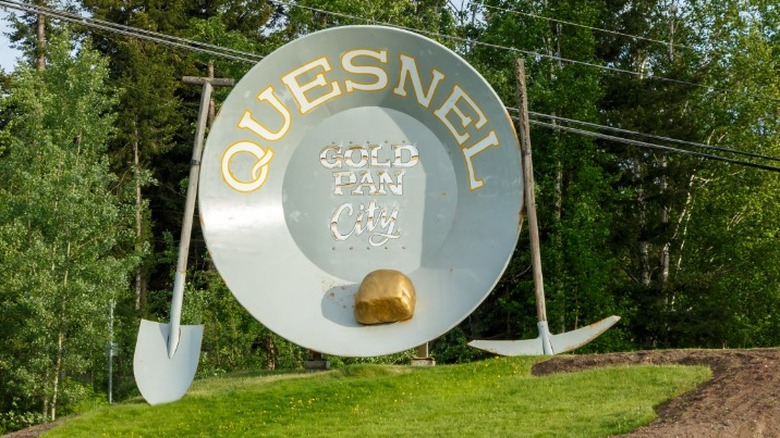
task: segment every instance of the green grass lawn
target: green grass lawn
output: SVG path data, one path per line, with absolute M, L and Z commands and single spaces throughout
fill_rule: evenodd
M 357 365 L 317 374 L 241 374 L 197 380 L 184 398 L 178 402 L 152 407 L 139 400 L 96 409 L 71 420 L 48 432 L 44 437 L 173 437 L 272 436 L 397 437 L 418 435 L 462 437 L 466 436 L 595 437 L 627 432 L 652 420 L 655 416 L 653 407 L 696 386 L 711 377 L 710 369 L 703 367 L 659 366 L 614 367 L 540 377 L 530 376 L 531 365 L 544 358 L 497 358 L 479 362 L 430 368 L 378 365 Z

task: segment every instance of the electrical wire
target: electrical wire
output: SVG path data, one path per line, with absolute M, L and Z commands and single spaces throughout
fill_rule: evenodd
M 256 63 L 262 56 L 201 42 L 171 36 L 160 33 L 100 20 L 87 18 L 42 7 L 9 0 L 0 0 L 0 5 L 23 11 L 37 13 L 59 19 L 103 30 L 108 30 L 128 36 L 150 40 L 175 47 L 186 48 L 208 54 L 250 63 Z M 379 21 L 312 7 L 280 0 L 267 0 L 273 3 L 299 8 L 328 15 L 398 28 L 437 37 L 503 50 L 519 53 L 536 58 L 543 58 L 615 72 L 637 76 L 643 75 L 643 73 L 625 69 L 595 64 L 529 50 L 525 50 L 448 35 Z M 780 99 L 757 95 L 750 93 L 716 87 L 693 82 L 654 75 L 644 75 L 645 79 L 650 79 L 727 93 L 735 93 L 758 99 L 780 102 Z M 229 53 L 236 53 L 242 56 L 233 55 Z
M 0 0 L 0 6 L 27 12 L 43 15 L 52 18 L 88 27 L 112 32 L 135 38 L 143 39 L 178 48 L 182 48 L 225 58 L 254 64 L 261 60 L 263 56 L 188 39 L 168 35 L 138 28 L 81 16 L 44 7 L 8 0 Z
M 367 23 L 377 25 L 382 25 L 423 34 L 434 37 L 445 38 L 464 43 L 468 43 L 487 47 L 519 53 L 537 58 L 544 58 L 602 69 L 610 71 L 636 75 L 641 73 L 613 67 L 599 65 L 576 60 L 569 59 L 530 50 L 526 50 L 479 41 L 469 39 L 451 35 L 445 35 L 437 32 L 414 28 L 351 15 L 343 13 L 331 11 L 281 0 L 267 0 L 275 3 L 289 6 L 346 19 L 361 21 Z M 679 80 L 652 76 L 658 79 L 680 82 Z M 700 84 L 693 84 L 701 86 Z
M 703 149 L 729 153 L 767 160 L 780 162 L 780 158 L 766 155 L 743 151 L 731 148 L 715 146 L 697 142 L 682 140 L 674 138 L 639 132 L 622 128 L 618 128 L 569 118 L 529 111 L 529 116 L 576 124 L 589 127 L 625 134 L 650 138 L 655 140 L 668 142 L 695 147 Z M 510 111 L 519 113 L 519 109 L 511 107 L 505 107 Z
M 53 18 L 132 37 L 145 39 L 155 42 L 244 62 L 255 63 L 264 57 L 250 52 L 244 52 L 219 46 L 132 27 L 95 19 L 91 19 L 42 7 L 6 0 L 0 0 L 0 5 L 19 10 L 41 14 Z M 538 120 L 528 120 L 533 124 L 550 128 L 642 147 L 646 147 L 702 157 L 774 171 L 780 171 L 780 168 L 691 151 L 652 143 L 629 139 L 576 128 L 542 122 Z M 692 146 L 700 148 L 776 161 L 780 161 L 780 158 L 682 140 L 602 125 L 563 117 L 531 112 L 532 116 L 581 125 L 621 133 Z M 299 6 L 303 8 L 353 19 L 361 18 L 288 3 L 280 0 L 268 0 L 273 2 L 293 6 Z M 506 107 L 508 111 L 520 112 L 517 108 Z M 427 31 L 443 38 L 448 36 Z M 361 19 L 365 21 L 375 22 L 374 20 Z M 403 28 L 409 30 L 419 32 L 419 30 Z
M 451 35 L 447 35 L 436 32 L 413 28 L 366 18 L 288 2 L 283 0 L 267 0 L 270 2 L 342 18 L 360 21 L 367 23 L 392 27 L 432 36 L 475 45 L 518 53 L 537 58 L 542 58 L 609 71 L 641 77 L 648 79 L 705 89 L 710 92 L 714 91 L 732 94 L 738 94 L 756 99 L 780 102 L 780 98 L 774 98 L 741 91 L 706 85 L 694 82 L 660 76 L 609 66 L 595 64 L 530 50 L 525 50 L 496 44 L 473 40 Z
M 638 147 L 661 150 L 675 153 L 740 165 L 775 172 L 780 172 L 780 167 L 778 167 L 723 157 L 716 155 L 698 152 L 647 142 L 619 137 L 601 133 L 560 125 L 553 124 L 529 119 L 530 124 L 546 127 L 554 130 L 558 130 L 592 137 Z M 519 119 L 513 116 L 514 121 Z
M 528 17 L 540 20 L 563 24 L 609 34 L 626 37 L 636 40 L 651 42 L 669 47 L 669 46 L 688 49 L 696 49 L 693 47 L 688 45 L 677 43 L 672 43 L 665 41 L 626 33 L 587 25 L 569 21 L 542 16 L 531 13 L 521 11 L 514 9 L 510 9 L 483 4 L 484 8 Z

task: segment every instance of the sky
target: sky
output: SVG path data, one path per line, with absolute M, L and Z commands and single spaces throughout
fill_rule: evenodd
M 10 48 L 10 42 L 6 33 L 10 31 L 9 13 L 5 9 L 0 9 L 0 66 L 4 71 L 8 72 L 12 71 L 17 59 L 21 54 L 17 51 Z

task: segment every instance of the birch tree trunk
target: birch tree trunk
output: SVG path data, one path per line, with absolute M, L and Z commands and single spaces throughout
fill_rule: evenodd
M 140 159 L 138 135 L 137 127 L 134 131 L 133 153 L 134 159 L 135 181 L 136 232 L 136 250 L 141 252 L 142 238 L 143 212 L 142 195 L 140 173 Z M 142 266 L 140 263 L 135 270 L 135 310 L 140 311 L 143 300 L 143 279 Z

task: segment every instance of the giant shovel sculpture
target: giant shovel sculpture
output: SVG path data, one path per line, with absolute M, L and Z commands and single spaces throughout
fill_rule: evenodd
M 194 378 L 198 363 L 203 332 L 203 325 L 181 325 L 182 304 L 192 224 L 198 184 L 200 163 L 204 140 L 209 103 L 213 86 L 233 86 L 233 80 L 226 79 L 184 77 L 184 83 L 203 85 L 191 164 L 179 250 L 170 314 L 170 325 L 141 319 L 134 357 L 134 374 L 138 388 L 145 400 L 152 405 L 167 403 L 179 400 L 186 392 Z
M 523 60 L 519 58 L 516 69 L 521 121 L 521 130 L 520 130 L 524 185 L 525 209 L 527 214 L 531 248 L 533 275 L 538 321 L 537 325 L 539 334 L 537 338 L 525 340 L 476 340 L 469 342 L 470 346 L 501 355 L 508 356 L 553 355 L 573 350 L 593 340 L 617 322 L 621 318 L 613 315 L 591 325 L 556 335 L 550 333 L 547 321 L 540 251 L 540 247 L 534 188 L 533 170 L 524 65 Z

